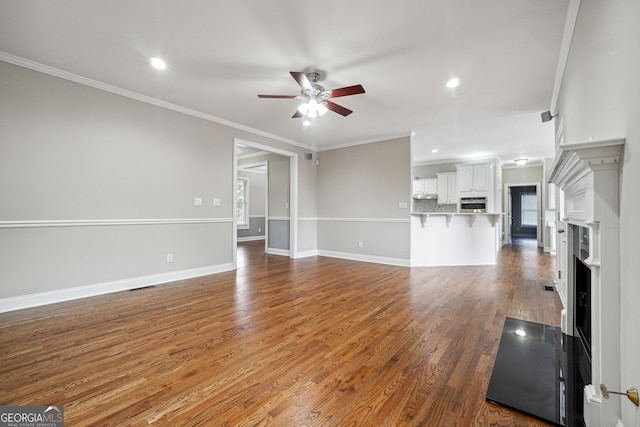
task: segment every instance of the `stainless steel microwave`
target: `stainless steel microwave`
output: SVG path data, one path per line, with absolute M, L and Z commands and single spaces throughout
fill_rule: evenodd
M 460 200 L 460 212 L 465 213 L 485 213 L 487 204 L 487 197 L 461 197 Z

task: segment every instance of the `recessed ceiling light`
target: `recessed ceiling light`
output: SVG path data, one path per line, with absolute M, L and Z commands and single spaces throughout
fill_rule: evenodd
M 435 154 L 436 153 L 438 153 L 438 149 L 432 149 L 431 152 Z
M 460 83 L 460 79 L 456 77 L 454 78 L 452 78 L 447 81 L 446 86 L 449 88 L 453 88 L 457 87 Z
M 521 166 L 525 165 L 527 163 L 528 159 L 524 158 L 520 158 L 522 159 L 516 159 L 515 161 L 516 165 Z
M 155 68 L 159 70 L 163 70 L 167 68 L 167 66 L 165 62 L 160 58 L 156 57 L 152 57 L 154 58 L 150 58 L 149 63 Z

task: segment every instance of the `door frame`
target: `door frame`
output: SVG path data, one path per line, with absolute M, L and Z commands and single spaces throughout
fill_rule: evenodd
M 289 158 L 290 173 L 289 203 L 290 204 L 289 217 L 290 226 L 289 229 L 290 240 L 289 245 L 289 258 L 295 258 L 297 253 L 298 205 L 298 153 L 243 139 L 234 136 L 233 140 L 232 171 L 232 205 L 233 213 L 232 217 L 233 221 L 232 252 L 233 268 L 237 270 L 237 222 L 236 207 L 237 203 L 236 186 L 238 167 L 237 149 L 239 145 L 243 145 L 263 151 L 284 156 Z M 268 206 L 267 204 L 265 215 L 265 248 L 268 248 Z
M 503 199 L 503 206 L 505 206 L 507 210 L 504 221 L 504 229 L 505 231 L 503 244 L 507 245 L 511 243 L 511 218 L 512 214 L 511 197 L 511 187 L 536 186 L 537 214 L 537 225 L 536 229 L 537 247 L 543 247 L 542 236 L 542 228 L 544 221 L 542 213 L 542 205 L 541 182 L 532 182 L 526 183 L 512 183 L 504 184 Z
M 269 194 L 268 190 L 269 186 L 269 162 L 265 160 L 266 161 L 262 161 L 254 163 L 243 164 L 242 167 L 238 167 L 238 170 L 245 170 L 250 169 L 256 167 L 264 167 L 265 181 L 264 187 L 265 193 L 265 198 L 264 202 L 265 212 L 264 216 L 265 220 L 264 227 L 264 238 L 265 252 L 267 252 L 268 247 L 269 235 L 269 231 L 268 222 L 267 218 L 269 210 Z M 236 227 L 236 233 L 237 231 L 237 225 Z

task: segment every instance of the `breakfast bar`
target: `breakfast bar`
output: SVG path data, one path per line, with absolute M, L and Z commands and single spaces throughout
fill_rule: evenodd
M 443 266 L 466 265 L 495 265 L 497 261 L 497 253 L 500 247 L 500 231 L 499 223 L 503 213 L 457 213 L 417 212 L 412 214 L 411 231 L 411 266 Z

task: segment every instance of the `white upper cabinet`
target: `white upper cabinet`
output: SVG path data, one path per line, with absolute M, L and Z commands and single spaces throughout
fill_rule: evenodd
M 461 192 L 468 192 L 473 191 L 473 166 L 457 166 L 457 174 L 458 190 Z
M 474 191 L 489 191 L 490 165 L 486 164 L 473 165 L 473 185 Z
M 458 201 L 457 192 L 458 194 L 457 181 L 457 173 L 453 172 L 454 173 L 443 173 L 437 174 L 438 194 L 438 204 L 456 204 Z
M 437 194 L 438 188 L 437 179 L 433 178 L 435 179 L 428 179 L 424 180 L 425 182 L 425 193 L 430 194 Z
M 417 179 L 419 180 L 413 180 L 413 194 L 416 195 L 420 195 L 424 193 L 425 191 L 425 185 L 424 180 Z
M 457 171 L 458 189 L 460 193 L 479 193 L 488 192 L 492 185 L 491 164 L 477 164 L 475 165 L 465 165 L 457 167 Z
M 437 194 L 438 190 L 438 182 L 436 178 L 432 179 L 419 179 L 413 181 L 413 195 L 423 195 L 428 194 L 433 195 Z

